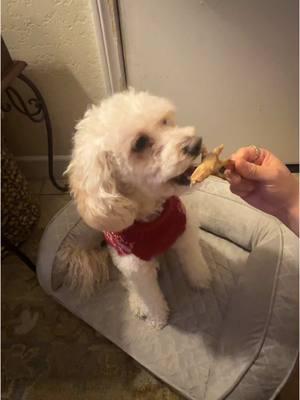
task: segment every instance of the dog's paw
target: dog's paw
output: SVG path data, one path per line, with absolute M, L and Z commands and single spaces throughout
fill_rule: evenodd
M 161 329 L 165 327 L 167 325 L 169 317 L 170 310 L 169 309 L 167 302 L 162 298 L 159 305 L 153 309 L 149 311 L 149 313 L 147 317 L 147 323 L 153 328 L 157 329 Z
M 144 319 L 147 323 L 149 325 L 153 328 L 157 329 L 161 329 L 167 325 L 170 310 L 166 301 L 162 295 L 157 297 L 153 303 L 147 306 L 139 296 L 135 293 L 131 292 L 129 296 L 129 302 L 130 308 L 134 315 L 140 319 Z
M 134 315 L 140 319 L 144 319 L 148 317 L 149 311 L 147 307 L 141 300 L 138 296 L 133 293 L 131 293 L 129 297 L 129 301 L 130 307 Z
M 162 320 L 160 319 L 155 319 L 151 318 L 146 320 L 148 324 L 152 328 L 159 330 L 163 329 L 168 323 L 168 316 L 167 318 Z

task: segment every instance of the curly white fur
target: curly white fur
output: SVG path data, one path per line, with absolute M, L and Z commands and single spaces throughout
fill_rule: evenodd
M 175 108 L 168 100 L 153 96 L 145 92 L 136 92 L 132 89 L 123 93 L 119 93 L 104 101 L 100 105 L 91 107 L 76 127 L 72 159 L 67 171 L 71 189 L 80 214 L 84 221 L 96 230 L 119 231 L 128 227 L 136 220 L 150 220 L 159 214 L 163 203 L 169 196 L 184 194 L 186 187 L 178 185 L 173 178 L 183 173 L 194 161 L 194 157 L 185 150 L 199 140 L 193 127 L 178 127 L 175 123 Z M 161 327 L 167 323 L 169 309 L 157 282 L 157 260 L 147 262 L 139 259 L 133 255 L 120 256 L 110 247 L 114 263 L 126 278 L 130 304 L 135 314 L 146 319 L 152 326 Z M 188 217 L 186 232 L 178 239 L 175 245 L 177 249 L 188 279 L 194 287 L 208 287 L 210 280 L 210 273 L 199 248 L 197 226 L 192 225 L 193 218 Z M 90 276 L 86 279 L 76 267 L 73 286 L 78 285 L 77 280 L 84 280 L 86 287 L 90 286 L 93 281 Z M 82 254 L 73 254 L 72 257 L 81 259 L 77 266 L 87 262 Z M 100 269 L 94 268 L 96 281 Z M 142 136 L 144 143 L 137 142 Z M 65 252 L 71 257 L 70 251 Z
M 101 285 L 109 280 L 109 261 L 108 252 L 104 250 L 100 250 L 96 248 L 90 249 L 82 248 L 72 241 L 67 241 L 59 250 L 57 256 L 57 260 L 54 278 L 59 279 L 57 283 L 52 282 L 52 286 L 55 288 L 60 285 L 62 279 L 64 284 L 72 290 L 76 290 L 81 298 L 89 298 L 99 287 Z

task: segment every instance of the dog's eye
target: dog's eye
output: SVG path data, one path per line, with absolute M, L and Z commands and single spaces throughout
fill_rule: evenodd
M 151 145 L 151 143 L 150 139 L 147 135 L 143 134 L 136 140 L 132 149 L 135 152 L 141 152 L 147 148 L 147 147 Z
M 171 118 L 167 117 L 165 119 L 164 117 L 161 121 L 160 119 L 160 125 L 165 126 L 172 126 L 174 125 L 174 121 Z

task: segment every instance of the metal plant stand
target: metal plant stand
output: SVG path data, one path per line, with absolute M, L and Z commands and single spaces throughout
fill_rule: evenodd
M 34 123 L 45 123 L 47 138 L 48 170 L 49 177 L 54 187 L 63 192 L 69 191 L 67 185 L 61 186 L 56 180 L 53 170 L 53 137 L 51 121 L 46 104 L 39 90 L 36 86 L 23 72 L 27 65 L 25 61 L 13 61 L 3 39 L 1 37 L 1 88 L 2 98 L 1 111 L 7 113 L 14 109 L 27 117 Z M 5 236 L 5 232 L 2 232 L 1 245 L 7 250 L 12 252 L 20 258 L 31 270 L 35 271 L 35 265 L 28 257 Z M 30 88 L 34 96 L 25 101 L 13 84 L 17 80 L 21 81 Z
M 6 103 L 1 103 L 1 110 L 4 112 L 10 112 L 13 108 L 24 115 L 25 115 L 33 122 L 38 123 L 45 122 L 46 131 L 47 133 L 48 167 L 49 178 L 54 186 L 59 190 L 65 192 L 68 190 L 67 186 L 62 186 L 58 184 L 54 176 L 53 169 L 53 139 L 52 128 L 48 110 L 44 100 L 40 92 L 34 83 L 21 72 L 16 78 L 22 81 L 31 89 L 35 96 L 27 100 L 28 106 L 16 89 L 11 86 L 7 86 L 4 90 L 8 100 Z

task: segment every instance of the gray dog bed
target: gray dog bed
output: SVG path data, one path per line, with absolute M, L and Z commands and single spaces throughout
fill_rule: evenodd
M 201 239 L 204 255 L 208 259 L 213 277 L 212 289 L 204 291 L 194 291 L 186 284 L 183 273 L 175 254 L 171 251 L 161 258 L 160 283 L 171 310 L 170 323 L 160 331 L 151 329 L 145 322 L 134 317 L 129 309 L 126 290 L 121 285 L 118 273 L 114 267 L 113 279 L 103 286 L 96 295 L 87 301 L 79 303 L 76 296 L 63 286 L 53 290 L 57 262 L 56 253 L 70 234 L 79 241 L 101 242 L 100 235 L 86 226 L 80 219 L 72 202 L 59 212 L 50 223 L 44 234 L 40 247 L 38 266 L 38 275 L 40 283 L 46 292 L 76 315 L 113 342 L 150 371 L 189 399 L 218 400 L 222 399 L 239 400 L 254 400 L 273 399 L 283 386 L 292 370 L 298 355 L 298 238 L 274 218 L 252 208 L 231 193 L 226 182 L 213 178 L 207 180 L 193 196 L 196 201 L 201 227 Z

